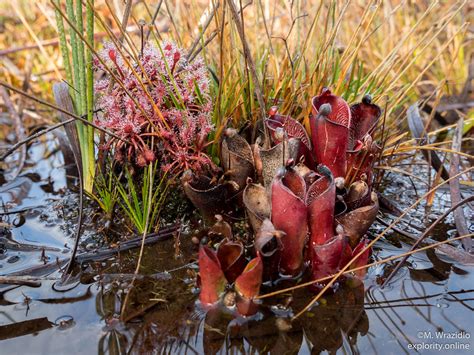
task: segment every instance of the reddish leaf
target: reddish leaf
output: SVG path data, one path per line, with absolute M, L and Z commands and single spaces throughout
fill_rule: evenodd
M 327 172 L 330 174 L 320 176 L 310 187 L 307 192 L 306 201 L 309 210 L 309 214 L 308 218 L 310 234 L 310 246 L 320 245 L 325 243 L 334 236 L 334 217 L 336 190 L 334 181 L 329 171 Z
M 251 316 L 257 313 L 258 309 L 258 304 L 252 299 L 240 296 L 241 295 L 237 294 L 236 299 L 236 307 L 239 314 L 246 317 Z
M 280 266 L 280 270 L 283 274 L 295 276 L 300 272 L 303 260 L 303 250 L 307 235 L 308 230 L 307 219 L 307 208 L 304 201 L 305 191 L 305 183 L 302 177 L 295 172 L 291 171 L 280 172 L 273 181 L 272 186 L 272 222 L 276 229 L 282 231 L 286 234 L 281 239 L 283 245 Z
M 324 244 L 311 246 L 311 257 L 312 279 L 315 280 L 337 273 L 342 261 L 347 243 L 346 238 L 340 235 L 338 235 L 331 240 Z
M 276 144 L 282 141 L 275 135 L 276 128 L 283 128 L 287 134 L 288 138 L 296 138 L 300 140 L 308 149 L 311 149 L 311 145 L 310 140 L 306 131 L 302 124 L 296 120 L 289 116 L 285 116 L 277 114 L 270 116 L 265 122 L 270 132 L 272 139 L 275 144 Z
M 371 135 L 366 135 L 362 141 L 357 141 L 357 143 L 353 150 L 348 150 L 346 154 L 347 164 L 346 182 L 350 182 L 364 179 L 370 186 L 372 182 L 373 171 L 373 165 L 380 150 L 380 148 L 372 139 Z
M 200 299 L 201 303 L 207 305 L 212 304 L 218 301 L 220 296 L 223 292 L 227 283 L 226 279 L 222 271 L 220 263 L 215 252 L 210 249 L 206 246 L 201 246 L 199 252 L 199 265 L 201 286 Z
M 379 207 L 378 200 L 376 195 L 373 191 L 371 194 L 371 203 L 367 206 L 361 207 L 351 211 L 336 218 L 337 223 L 341 224 L 344 230 L 344 234 L 349 237 L 351 246 L 357 245 L 362 237 L 368 230 L 375 220 Z
M 371 248 L 367 248 L 355 261 L 353 261 L 350 268 L 355 268 L 367 265 L 370 256 L 371 250 Z M 352 257 L 354 257 L 367 247 L 368 243 L 368 239 L 363 239 L 354 249 L 352 253 Z M 358 277 L 364 277 L 368 269 L 364 268 L 355 272 Z
M 371 195 L 369 187 L 366 182 L 359 180 L 351 184 L 345 196 L 344 195 L 344 200 L 346 204 L 349 211 L 365 206 L 371 203 Z
M 241 274 L 245 267 L 244 246 L 239 242 L 233 242 L 228 240 L 224 240 L 219 246 L 217 250 L 217 256 L 221 266 L 222 271 L 223 271 L 226 278 L 229 283 L 233 283 L 237 277 Z
M 314 160 L 311 151 L 311 142 L 304 126 L 299 122 L 289 116 L 285 116 L 277 114 L 276 111 L 271 111 L 268 119 L 264 121 L 271 135 L 273 143 L 276 144 L 280 143 L 282 139 L 277 132 L 279 128 L 285 131 L 288 140 L 296 139 L 298 143 L 293 147 L 296 151 L 290 153 L 292 158 L 294 158 L 297 162 L 302 156 L 307 166 L 314 168 L 315 166 Z
M 229 223 L 224 220 L 222 216 L 223 215 L 215 215 L 216 221 L 216 223 L 209 229 L 208 234 L 211 238 L 214 237 L 218 237 L 225 238 L 229 239 L 229 240 L 233 238 L 232 229 Z
M 259 254 L 257 257 L 253 259 L 249 262 L 241 275 L 236 279 L 235 284 L 235 289 L 240 296 L 250 299 L 256 297 L 259 293 L 260 287 L 262 283 L 263 263 Z
M 235 186 L 231 183 L 224 182 L 223 184 L 212 185 L 212 180 L 207 177 L 202 175 L 197 177 L 189 173 L 185 173 L 182 179 L 183 188 L 186 195 L 193 204 L 199 210 L 201 214 L 207 221 L 212 223 L 215 219 L 214 216 L 217 214 L 221 214 L 225 209 L 227 197 L 234 193 L 235 193 Z
M 351 117 L 349 138 L 348 149 L 353 150 L 355 145 L 358 140 L 362 140 L 366 135 L 371 133 L 376 126 L 381 115 L 382 111 L 380 107 L 376 105 L 371 103 L 371 99 L 370 95 L 366 95 L 362 100 L 362 102 L 351 106 Z
M 346 170 L 346 152 L 348 145 L 349 128 L 351 119 L 350 109 L 345 100 L 331 93 L 329 89 L 324 89 L 321 95 L 314 97 L 312 101 L 312 119 L 310 120 L 313 149 L 318 163 L 326 165 L 332 172 L 335 177 L 344 177 Z M 330 111 L 325 105 L 325 109 L 319 112 L 323 104 L 330 104 Z

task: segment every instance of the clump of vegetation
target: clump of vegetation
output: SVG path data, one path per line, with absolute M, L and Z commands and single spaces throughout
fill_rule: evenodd
M 142 168 L 158 159 L 162 170 L 174 175 L 188 169 L 198 171 L 215 168 L 205 151 L 208 137 L 213 128 L 210 118 L 212 110 L 212 103 L 209 93 L 209 74 L 201 58 L 196 58 L 192 63 L 188 63 L 184 55 L 184 51 L 171 41 L 156 47 L 150 43 L 146 43 L 137 61 L 124 57 L 124 53 L 109 42 L 100 53 L 101 61 L 95 60 L 95 70 L 105 72 L 106 77 L 96 83 L 95 90 L 97 97 L 97 105 L 101 110 L 96 121 L 97 125 L 113 132 L 124 140 L 119 140 L 113 137 L 107 139 L 100 149 L 113 152 L 113 158 L 120 163 L 131 163 Z M 116 74 L 118 81 L 106 73 L 109 67 Z

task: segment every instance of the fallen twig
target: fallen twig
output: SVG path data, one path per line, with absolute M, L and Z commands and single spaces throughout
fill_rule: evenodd
M 17 272 L 12 273 L 8 275 L 0 276 L 0 284 L 9 284 L 24 285 L 36 287 L 39 286 L 41 281 L 48 280 L 59 280 L 55 278 L 33 275 L 42 275 L 51 273 L 59 269 L 68 262 L 68 259 L 60 259 L 50 262 L 45 265 L 36 266 Z M 92 252 L 87 252 L 76 255 L 75 260 L 76 264 L 81 264 L 89 262 L 97 262 L 106 260 L 122 252 L 130 250 L 141 246 L 142 240 L 142 236 L 121 243 L 118 247 L 114 248 L 105 247 Z M 162 228 L 159 232 L 148 234 L 144 241 L 144 245 L 150 245 L 154 243 L 171 239 L 178 228 L 177 224 L 172 226 Z M 170 270 L 152 275 L 144 275 L 143 277 L 159 278 L 164 279 L 167 273 L 175 270 Z M 125 273 L 123 277 L 128 278 Z
M 4 248 L 10 250 L 20 251 L 23 252 L 42 251 L 57 252 L 61 252 L 62 250 L 58 248 L 31 244 L 20 243 L 9 239 L 10 238 L 0 237 L 0 245 Z
M 60 268 L 67 263 L 68 259 L 61 259 L 57 258 L 57 259 L 49 262 L 45 264 L 36 265 L 20 271 L 14 272 L 4 276 L 12 277 L 15 276 L 30 276 L 28 277 L 47 275 L 52 273 L 56 271 Z
M 116 248 L 102 248 L 92 252 L 89 252 L 77 255 L 75 259 L 78 264 L 95 261 L 102 261 L 108 259 L 121 252 L 136 248 L 141 246 L 142 240 L 141 236 L 122 243 Z M 144 245 L 148 245 L 153 244 L 157 242 L 166 240 L 172 238 L 174 233 L 177 231 L 178 227 L 179 226 L 175 225 L 174 226 L 162 228 L 159 232 L 150 234 L 148 234 L 144 240 Z
M 53 327 L 54 323 L 51 322 L 45 317 L 41 318 L 32 319 L 28 320 L 0 326 L 0 341 L 3 340 L 15 338 L 23 336 L 30 334 L 34 334 L 46 329 Z
M 27 276 L 0 276 L 0 284 L 18 285 L 25 286 L 35 287 L 39 287 L 41 286 L 41 282 L 38 278 Z

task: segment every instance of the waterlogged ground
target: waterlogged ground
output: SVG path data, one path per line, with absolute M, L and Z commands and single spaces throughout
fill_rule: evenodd
M 69 255 L 77 210 L 77 197 L 68 191 L 63 159 L 53 136 L 48 136 L 48 143 L 37 143 L 29 148 L 27 164 L 19 176 L 12 182 L 8 182 L 10 171 L 4 172 L 0 192 L 2 211 L 0 230 L 0 275 L 8 275 L 14 272 L 43 277 L 40 287 L 0 285 L 0 354 L 31 354 L 158 353 L 197 354 L 208 353 L 297 353 L 304 354 L 325 352 L 398 354 L 419 352 L 429 354 L 469 354 L 474 350 L 474 266 L 454 261 L 432 250 L 416 254 L 399 272 L 388 286 L 382 289 L 380 284 L 394 266 L 395 262 L 370 268 L 363 284 L 351 279 L 341 283 L 337 292 L 326 297 L 296 322 L 289 323 L 288 318 L 306 305 L 312 295 L 307 289 L 267 300 L 257 315 L 248 319 L 240 318 L 223 309 L 203 310 L 196 301 L 195 274 L 196 247 L 190 242 L 191 236 L 180 235 L 179 256 L 173 239 L 146 247 L 141 274 L 151 275 L 137 279 L 127 301 L 127 307 L 123 309 L 137 257 L 136 252 L 126 252 L 106 262 L 84 264 L 67 285 L 60 285 L 58 267 Z M 449 204 L 449 190 L 443 189 L 436 195 L 431 211 L 420 206 L 398 227 L 418 236 Z M 388 175 L 385 194 L 393 199 L 400 208 L 406 207 L 427 190 L 423 182 L 410 180 L 400 175 Z M 390 232 L 387 237 L 376 244 L 373 260 L 382 259 L 410 249 L 409 239 Z M 442 240 L 457 233 L 450 218 L 433 233 L 433 239 Z M 89 224 L 83 238 L 82 249 L 89 249 L 101 242 L 94 235 Z M 413 165 L 416 175 L 427 181 L 425 166 Z M 371 232 L 374 236 L 384 228 L 377 224 Z M 119 314 L 124 314 L 125 322 L 119 320 Z M 88 210 L 89 222 L 94 219 Z M 453 333 L 458 338 L 448 338 Z

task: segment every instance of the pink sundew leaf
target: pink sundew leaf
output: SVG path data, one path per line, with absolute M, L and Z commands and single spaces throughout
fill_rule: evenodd
M 218 258 L 215 252 L 206 246 L 201 246 L 199 252 L 199 264 L 201 289 L 199 298 L 202 304 L 209 305 L 213 304 L 218 301 L 225 288 L 227 282 L 223 272 Z
M 129 58 L 134 70 L 145 80 L 146 90 L 142 86 L 139 79 L 128 66 L 114 44 L 106 43 L 100 54 L 106 65 L 115 70 L 123 80 L 123 86 L 116 83 L 110 89 L 110 80 L 108 76 L 96 86 L 97 102 L 103 113 L 101 118 L 97 121 L 98 125 L 108 129 L 128 140 L 131 144 L 126 144 L 108 136 L 104 146 L 118 150 L 131 161 L 143 167 L 152 155 L 145 150 L 150 148 L 157 157 L 158 149 L 163 169 L 173 173 L 190 169 L 195 172 L 214 171 L 215 166 L 204 150 L 207 143 L 207 137 L 213 128 L 211 122 L 212 104 L 209 93 L 209 75 L 204 61 L 198 57 L 192 64 L 188 64 L 184 57 L 184 50 L 171 42 L 162 44 L 163 52 L 148 43 L 143 47 L 143 54 L 138 59 L 139 63 L 133 58 Z M 195 90 L 196 86 L 200 89 L 199 102 L 197 102 Z M 96 61 L 94 65 L 98 69 L 105 69 Z M 159 139 L 152 140 L 151 136 Z
M 351 119 L 350 109 L 344 99 L 333 94 L 326 88 L 320 95 L 313 98 L 312 103 L 312 117 L 310 121 L 311 129 L 311 136 L 313 144 L 313 151 L 316 157 L 317 163 L 326 165 L 332 172 L 335 177 L 344 177 L 346 170 L 346 152 L 348 145 L 348 138 Z M 331 108 L 330 112 L 326 115 L 327 112 L 318 112 L 323 104 L 329 104 Z

